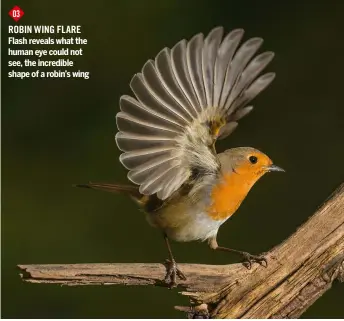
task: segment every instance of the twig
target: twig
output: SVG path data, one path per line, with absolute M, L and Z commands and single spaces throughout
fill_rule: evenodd
M 331 287 L 333 281 L 337 279 L 343 282 L 344 278 L 344 183 L 333 194 L 316 212 L 310 219 L 285 241 L 266 254 L 269 264 L 267 268 L 256 265 L 249 271 L 240 264 L 224 265 L 219 266 L 196 264 L 180 264 L 179 266 L 187 277 L 187 281 L 180 281 L 178 285 L 185 290 L 182 294 L 189 296 L 194 306 L 207 307 L 211 318 L 297 318 L 325 292 Z M 134 285 L 151 285 L 164 286 L 165 267 L 161 264 L 59 264 L 37 265 L 18 265 L 24 282 L 39 283 L 55 283 L 67 285 L 113 285 L 117 284 Z M 180 311 L 186 308 L 178 307 Z

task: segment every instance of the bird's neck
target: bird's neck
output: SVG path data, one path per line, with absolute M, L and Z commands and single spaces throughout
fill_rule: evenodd
M 252 187 L 255 183 L 263 174 L 243 173 L 229 172 L 231 173 L 223 174 L 219 181 L 213 188 L 211 192 L 211 198 L 212 202 L 208 210 L 209 215 L 215 220 L 224 220 L 233 215 L 240 205 Z

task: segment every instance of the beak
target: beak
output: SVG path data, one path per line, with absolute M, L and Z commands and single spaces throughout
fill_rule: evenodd
M 274 171 L 277 172 L 285 172 L 285 170 L 278 166 L 274 165 L 269 165 L 271 166 L 267 166 L 266 169 L 266 170 L 270 172 Z

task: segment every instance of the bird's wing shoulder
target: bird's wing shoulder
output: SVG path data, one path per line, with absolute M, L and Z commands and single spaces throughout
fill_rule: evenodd
M 121 163 L 129 170 L 128 179 L 139 186 L 140 193 L 147 195 L 157 194 L 158 198 L 163 200 L 167 198 L 193 176 L 200 173 L 212 175 L 217 173 L 220 166 L 213 146 L 216 140 L 227 136 L 237 127 L 237 121 L 251 111 L 252 107 L 247 105 L 255 96 L 270 84 L 274 77 L 273 72 L 259 76 L 261 72 L 273 58 L 273 52 L 267 52 L 254 56 L 262 43 L 262 38 L 252 38 L 239 46 L 244 31 L 240 29 L 232 31 L 222 40 L 224 29 L 220 27 L 212 30 L 205 39 L 202 33 L 195 36 L 189 41 L 182 40 L 171 49 L 165 48 L 152 60 L 147 61 L 140 73 L 134 75 L 130 84 L 135 97 L 122 96 L 120 100 L 121 111 L 116 116 L 118 131 L 116 141 L 119 148 L 123 152 L 120 157 Z

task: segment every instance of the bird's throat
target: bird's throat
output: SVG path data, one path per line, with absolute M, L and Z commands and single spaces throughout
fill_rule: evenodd
M 215 220 L 223 220 L 233 215 L 240 205 L 254 184 L 263 174 L 255 174 L 251 172 L 243 173 L 240 174 L 233 172 L 232 173 L 224 175 L 219 183 L 214 186 L 211 193 L 211 197 L 212 203 L 208 210 L 208 214 Z

